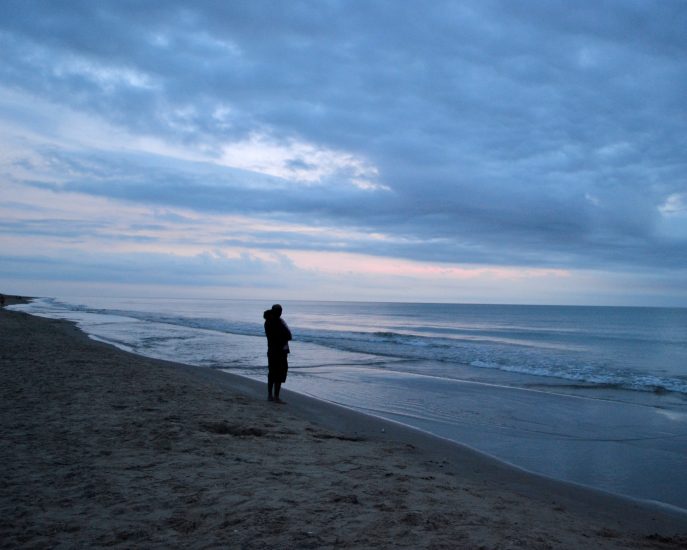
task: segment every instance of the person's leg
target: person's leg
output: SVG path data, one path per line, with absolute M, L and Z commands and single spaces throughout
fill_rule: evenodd
M 280 398 L 280 391 L 282 384 L 286 381 L 286 377 L 288 368 L 287 355 L 285 352 L 279 359 L 279 367 L 278 372 L 275 372 L 275 376 L 274 380 L 275 384 L 275 401 L 279 403 L 284 403 Z
M 275 379 L 274 372 L 274 368 L 271 360 L 268 358 L 268 401 L 274 401 L 273 394 L 273 388 Z
M 281 386 L 286 380 L 286 374 L 289 369 L 288 355 L 285 352 L 279 359 L 279 372 L 275 372 L 274 381 L 275 392 L 274 396 L 274 400 L 280 403 L 284 403 L 279 397 L 279 393 L 281 390 Z

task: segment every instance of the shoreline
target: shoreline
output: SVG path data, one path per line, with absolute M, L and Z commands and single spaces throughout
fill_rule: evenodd
M 411 428 L 283 389 L 286 407 L 266 403 L 264 384 L 237 375 L 137 356 L 91 339 L 71 323 L 0 310 L 3 368 L 2 434 L 10 442 L 2 457 L 10 472 L 3 491 L 0 538 L 22 544 L 52 543 L 102 545 L 230 544 L 246 547 L 327 547 L 365 545 L 393 547 L 494 547 L 506 542 L 514 547 L 578 547 L 582 544 L 604 548 L 638 547 L 659 548 L 683 547 L 687 541 L 687 514 L 526 472 L 461 445 Z M 73 446 L 62 446 L 53 434 L 65 433 L 89 452 L 69 460 Z M 82 512 L 62 508 L 63 489 L 77 484 L 71 504 Z M 178 492 L 159 479 L 180 479 L 190 475 Z M 50 459 L 41 468 L 28 459 L 37 453 Z M 39 404 L 70 413 L 46 416 Z M 102 476 L 103 482 L 93 487 L 92 472 Z M 176 501 L 179 492 L 198 502 Z M 92 431 L 100 424 L 112 428 Z M 44 417 L 45 427 L 33 415 Z M 102 486 L 111 488 L 103 497 Z
M 34 297 L 29 297 L 14 295 L 4 295 L 5 302 L 5 306 L 20 304 L 26 304 L 30 302 Z

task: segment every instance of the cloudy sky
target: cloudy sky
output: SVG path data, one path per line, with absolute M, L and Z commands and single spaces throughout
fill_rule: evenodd
M 365 1 L 54 1 L 4 0 L 0 8 L 0 291 L 37 295 L 175 295 L 232 297 L 687 306 L 687 3 L 682 0 Z

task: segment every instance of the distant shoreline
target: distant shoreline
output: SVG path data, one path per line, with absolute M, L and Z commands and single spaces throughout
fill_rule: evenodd
M 10 295 L 4 294 L 5 302 L 5 306 L 29 303 L 32 297 L 27 297 L 14 295 Z

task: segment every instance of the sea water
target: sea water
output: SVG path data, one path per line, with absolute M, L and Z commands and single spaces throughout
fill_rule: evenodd
M 389 303 L 314 302 L 283 302 L 284 316 L 294 335 L 286 388 L 409 425 L 470 446 L 515 465 L 542 474 L 622 494 L 687 508 L 687 480 L 687 462 L 687 309 Z M 247 300 L 92 298 L 39 299 L 18 308 L 37 315 L 74 320 L 92 337 L 138 354 L 223 370 L 261 380 L 266 378 L 266 352 L 261 313 L 272 303 Z

